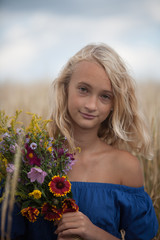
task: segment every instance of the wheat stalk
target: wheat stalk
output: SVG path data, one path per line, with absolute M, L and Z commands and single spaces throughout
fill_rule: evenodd
M 7 179 L 5 187 L 5 196 L 2 207 L 2 215 L 1 220 L 2 218 L 1 225 L 1 240 L 8 240 L 12 239 L 10 238 L 12 222 L 12 214 L 15 201 L 15 194 L 18 181 L 19 171 L 20 167 L 21 155 L 21 144 L 22 140 L 20 136 L 18 143 L 19 142 L 18 146 L 19 146 L 15 155 L 14 162 L 15 169 L 12 177 L 10 173 L 7 175 Z M 5 224 L 7 218 L 7 231 L 5 234 Z M 8 215 L 7 212 L 7 207 L 8 209 Z

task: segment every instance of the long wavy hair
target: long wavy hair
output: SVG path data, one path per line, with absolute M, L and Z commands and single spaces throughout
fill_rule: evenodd
M 83 48 L 72 57 L 71 57 L 58 76 L 52 83 L 51 100 L 51 119 L 53 120 L 49 125 L 49 129 L 50 135 L 56 138 L 60 134 L 66 137 L 70 148 L 75 149 L 75 145 L 71 120 L 67 109 L 68 95 L 68 88 L 72 74 L 77 64 L 82 61 L 86 61 L 95 62 L 101 65 L 104 69 L 111 82 L 113 94 L 113 108 L 106 120 L 102 122 L 97 135 L 108 144 L 115 146 L 120 149 L 124 149 L 133 153 L 134 154 L 140 154 L 146 157 L 151 157 L 151 139 L 147 124 L 138 106 L 137 98 L 135 88 L 135 83 L 128 71 L 123 61 L 117 53 L 112 48 L 105 44 L 90 44 Z

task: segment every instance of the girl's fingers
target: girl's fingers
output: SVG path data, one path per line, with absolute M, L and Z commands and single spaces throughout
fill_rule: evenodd
M 65 213 L 62 217 L 58 224 L 58 227 L 67 222 L 74 222 L 78 221 L 82 218 L 81 213 L 75 212 L 71 213 Z
M 68 213 L 64 214 L 58 225 L 57 229 L 55 232 L 57 235 L 58 233 L 58 239 L 62 239 L 66 237 L 70 237 L 71 235 L 71 239 L 75 237 L 72 236 L 81 236 L 81 237 L 85 236 L 89 228 L 91 228 L 92 224 L 88 218 L 83 213 L 79 212 L 75 212 L 73 213 Z
M 74 236 L 72 235 L 73 236 L 69 236 L 65 237 L 67 236 L 63 237 L 58 235 L 58 236 L 57 240 L 79 240 L 83 239 L 77 236 L 78 235 Z
M 66 230 L 62 232 L 61 231 L 58 235 L 58 240 L 65 239 L 66 240 L 66 238 L 70 240 L 78 239 L 76 240 L 81 239 L 82 239 L 79 234 L 78 230 L 76 229 L 72 229 L 72 232 L 69 228 L 68 230 Z
M 57 234 L 63 231 L 70 229 L 72 230 L 78 228 L 79 227 L 79 223 L 76 221 L 72 221 L 74 220 L 70 221 L 69 221 L 59 224 L 55 232 Z
M 82 213 L 78 212 L 67 212 L 69 213 L 64 213 L 62 218 L 65 218 L 63 219 L 67 218 L 77 216 Z

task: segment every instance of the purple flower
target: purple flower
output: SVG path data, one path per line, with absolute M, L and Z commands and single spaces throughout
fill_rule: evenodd
M 8 138 L 11 136 L 7 133 L 9 132 L 7 132 L 3 134 L 3 138 L 9 137 Z
M 3 145 L 5 142 L 3 139 L 0 143 L 0 145 Z
M 30 144 L 30 148 L 33 150 L 35 150 L 37 148 L 37 144 L 33 142 L 33 143 Z
M 15 153 L 16 149 L 16 146 L 12 144 L 11 144 L 9 148 L 10 152 Z
M 47 173 L 40 168 L 33 167 L 32 169 L 31 167 L 31 170 L 27 175 L 31 182 L 37 181 L 38 182 L 41 184 L 43 183 L 45 178 L 47 175 Z
M 43 139 L 40 139 L 39 143 L 40 142 L 39 146 L 40 145 L 41 148 L 43 145 Z
M 31 138 L 26 137 L 26 143 L 29 143 L 30 139 Z
M 66 175 L 68 174 L 66 173 L 70 170 L 72 170 L 72 166 L 75 164 L 76 160 L 72 161 L 71 161 L 66 165 L 64 170 L 63 170 Z
M 5 150 L 4 143 L 5 145 L 5 141 L 3 139 L 0 143 L 0 152 L 4 152 L 2 151 Z
M 52 141 L 55 139 L 53 137 L 49 137 L 49 140 Z
M 14 164 L 10 164 L 10 162 L 7 166 L 6 171 L 9 173 L 13 173 L 15 169 L 15 168 Z

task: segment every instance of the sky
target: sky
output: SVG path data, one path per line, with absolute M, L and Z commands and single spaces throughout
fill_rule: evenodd
M 70 57 L 83 47 L 89 43 L 94 43 L 103 42 L 114 48 L 125 61 L 132 76 L 138 81 L 144 81 L 151 80 L 160 82 L 160 0 L 42 0 L 0 0 L 0 83 L 8 82 L 18 82 L 27 83 L 39 81 L 46 79 L 53 80 Z

